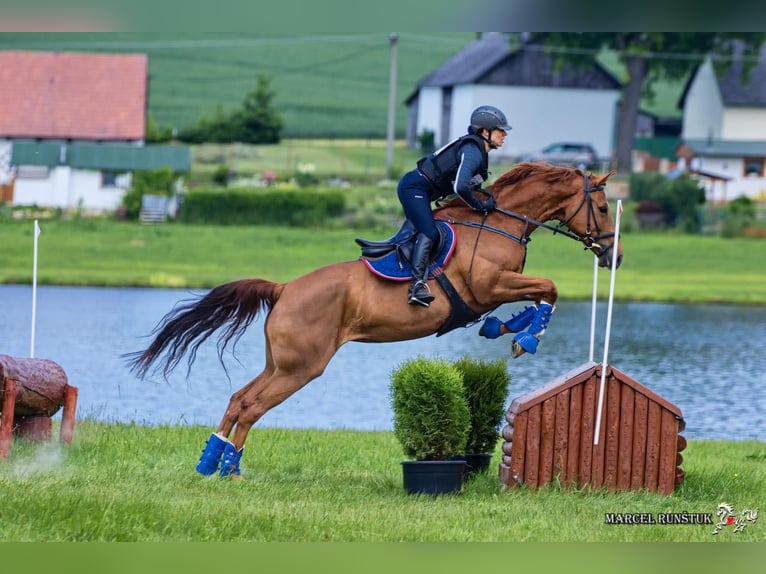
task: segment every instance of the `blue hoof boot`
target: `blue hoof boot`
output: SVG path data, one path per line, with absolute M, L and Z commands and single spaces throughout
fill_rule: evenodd
M 240 471 L 239 464 L 244 448 L 244 447 L 238 451 L 234 447 L 233 443 L 227 443 L 223 452 L 223 457 L 221 462 L 220 475 L 223 478 L 233 476 L 240 476 Z
M 489 339 L 496 339 L 501 335 L 500 330 L 502 323 L 497 317 L 493 316 L 486 318 L 479 331 L 479 335 Z
M 218 469 L 220 460 L 226 445 L 230 443 L 218 434 L 212 433 L 206 444 L 199 461 L 196 467 L 196 471 L 204 475 L 213 475 Z
M 535 354 L 537 347 L 539 343 L 539 339 L 533 335 L 527 332 L 522 332 L 514 335 L 514 341 L 520 345 L 527 353 L 531 354 Z
M 517 314 L 512 316 L 509 320 L 504 323 L 505 327 L 511 332 L 519 332 L 524 330 L 531 324 L 537 313 L 537 309 L 534 305 L 525 307 L 522 311 Z
M 539 338 L 543 335 L 550 321 L 552 314 L 556 307 L 546 302 L 541 302 L 528 330 L 532 334 Z

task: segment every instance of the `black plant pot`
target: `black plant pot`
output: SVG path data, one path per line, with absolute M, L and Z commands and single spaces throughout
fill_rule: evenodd
M 403 477 L 403 484 L 405 491 L 409 494 L 421 494 L 438 495 L 459 492 L 463 489 L 465 460 L 445 460 L 443 461 L 402 461 Z
M 488 453 L 468 453 L 463 456 L 466 462 L 465 473 L 467 479 L 477 473 L 482 473 L 487 472 L 493 455 Z

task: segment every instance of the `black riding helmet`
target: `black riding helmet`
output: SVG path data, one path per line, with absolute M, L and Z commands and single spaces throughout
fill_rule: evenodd
M 484 105 L 475 109 L 471 115 L 470 122 L 472 127 L 477 130 L 486 129 L 490 131 L 494 129 L 501 129 L 505 131 L 511 130 L 511 126 L 508 123 L 505 115 L 500 109 L 488 105 Z
M 482 129 L 487 129 L 490 135 L 488 138 L 481 136 L 493 149 L 497 147 L 491 141 L 491 130 L 500 129 L 507 132 L 512 129 L 508 123 L 505 114 L 499 109 L 493 106 L 484 105 L 477 108 L 472 112 L 470 120 L 469 133 L 480 134 Z

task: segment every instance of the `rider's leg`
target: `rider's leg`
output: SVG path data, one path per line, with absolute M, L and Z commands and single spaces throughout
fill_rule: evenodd
M 428 307 L 435 297 L 431 294 L 427 281 L 432 248 L 438 241 L 439 233 L 433 218 L 430 202 L 428 183 L 415 171 L 407 173 L 400 181 L 397 192 L 406 217 L 410 220 L 419 232 L 413 251 L 411 263 L 413 268 L 413 277 L 408 299 L 409 304 L 417 304 Z

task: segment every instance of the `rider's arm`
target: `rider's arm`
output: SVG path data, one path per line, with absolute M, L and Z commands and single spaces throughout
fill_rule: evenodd
M 483 158 L 479 149 L 472 143 L 465 143 L 458 151 L 458 157 L 460 160 L 454 182 L 453 187 L 454 192 L 470 206 L 474 209 L 479 210 L 484 210 L 483 202 L 473 195 L 472 191 L 477 187 L 471 183 L 472 178 L 481 170 Z

